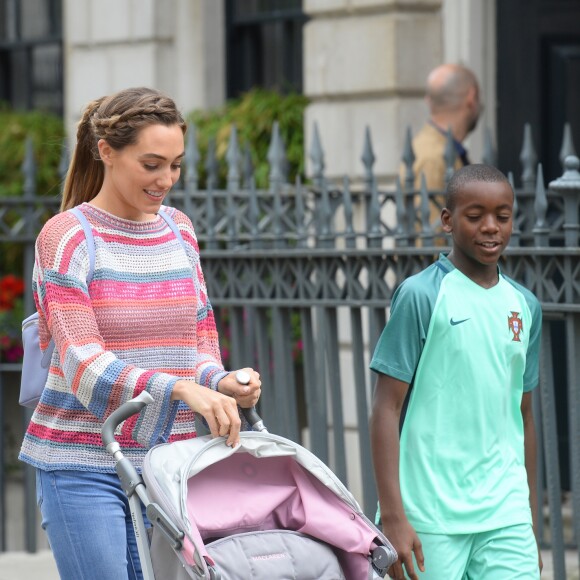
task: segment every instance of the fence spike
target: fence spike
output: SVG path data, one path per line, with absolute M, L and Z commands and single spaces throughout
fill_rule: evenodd
M 350 188 L 350 181 L 348 176 L 344 174 L 343 181 L 343 202 L 345 221 L 345 232 L 346 248 L 355 248 L 355 232 L 353 226 L 353 210 L 351 193 Z
M 373 149 L 371 136 L 371 132 L 368 124 L 365 128 L 365 136 L 364 141 L 363 152 L 361 158 L 365 168 L 365 179 L 368 185 L 372 182 L 373 176 L 373 166 L 375 162 L 376 158 Z
M 289 169 L 289 163 L 286 152 L 286 146 L 284 140 L 280 132 L 281 159 L 280 164 L 282 178 L 284 183 L 288 183 Z
M 201 158 L 197 143 L 195 125 L 191 124 L 187 132 L 184 162 L 185 168 L 184 191 L 184 204 L 183 209 L 186 215 L 190 217 L 194 223 L 194 227 L 197 227 L 196 216 L 192 210 L 192 198 L 197 190 L 198 186 L 198 171 L 197 167 Z
M 508 181 L 514 193 L 514 200 L 512 214 L 512 231 L 509 246 L 519 246 L 521 233 L 519 226 L 518 214 L 519 208 L 518 204 L 517 195 L 514 182 L 513 172 L 509 171 L 507 175 Z
M 451 178 L 455 171 L 455 166 L 457 155 L 457 151 L 455 145 L 454 139 L 450 128 L 447 129 L 446 136 L 446 142 L 444 152 L 444 159 L 446 167 L 445 174 L 445 183 L 447 184 Z
M 537 155 L 533 144 L 532 131 L 530 123 L 526 123 L 524 127 L 524 132 L 522 149 L 520 155 L 520 159 L 522 166 L 522 185 L 524 189 L 533 190 L 535 186 L 536 180 L 535 170 L 537 162 Z
M 270 167 L 269 179 L 270 183 L 281 182 L 283 175 L 283 158 L 284 154 L 282 146 L 278 121 L 274 121 L 272 131 L 272 135 L 270 145 L 268 150 L 267 157 Z
M 297 243 L 298 247 L 306 247 L 306 230 L 304 221 L 305 219 L 304 194 L 301 182 L 301 178 L 298 174 L 296 177 L 295 204 L 295 214 L 297 226 L 296 230 L 297 232 Z
M 425 174 L 421 171 L 420 189 L 421 211 L 421 217 L 422 233 L 427 245 L 432 245 L 426 242 L 430 239 L 432 243 L 432 229 L 430 223 L 429 192 L 428 192 Z
M 70 158 L 69 151 L 66 138 L 63 141 L 61 148 L 61 155 L 58 168 L 59 177 L 64 186 L 64 181 L 67 173 L 70 162 Z
M 412 145 L 412 134 L 411 127 L 407 126 L 404 146 L 401 160 L 405 167 L 405 187 L 407 191 L 413 189 L 415 178 L 413 168 L 416 157 Z
M 536 216 L 535 228 L 542 229 L 546 227 L 547 199 L 546 192 L 544 184 L 542 164 L 539 162 L 537 172 L 534 208 Z
M 508 177 L 508 181 L 511 187 L 514 192 L 513 215 L 515 216 L 519 209 L 518 201 L 516 191 L 514 180 L 513 172 L 509 171 L 507 177 Z
M 580 161 L 577 156 L 569 155 L 564 162 L 564 172 L 562 176 L 555 180 L 549 183 L 549 188 L 561 196 L 564 202 L 564 220 L 563 227 L 566 247 L 578 247 L 580 227 L 578 214 L 580 194 Z
M 37 166 L 34 154 L 34 146 L 32 138 L 28 136 L 25 142 L 25 154 L 21 168 L 24 178 L 24 182 L 23 189 L 25 198 L 31 198 L 35 196 L 36 192 L 36 182 Z
M 214 184 L 216 180 L 217 172 L 217 164 L 215 160 L 215 140 L 211 139 L 208 143 L 208 151 L 206 163 L 207 172 L 208 172 L 206 199 L 207 235 L 207 249 L 217 249 L 216 234 L 216 215 L 214 197 Z
M 243 165 L 243 169 L 244 183 L 248 186 L 254 174 L 254 169 L 251 152 L 250 146 L 247 140 L 244 147 Z
M 251 243 L 252 247 L 260 247 L 261 245 L 259 227 L 259 210 L 255 179 L 252 173 L 248 176 L 249 194 L 249 200 L 248 217 L 250 222 L 251 238 Z
M 208 190 L 210 190 L 217 186 L 218 170 L 218 165 L 216 155 L 216 145 L 215 138 L 210 138 L 208 142 L 208 147 L 205 166 L 207 173 L 207 184 Z
M 330 234 L 332 229 L 331 224 L 332 215 L 330 201 L 328 186 L 326 180 L 323 180 L 319 210 L 320 221 L 319 226 L 320 239 L 325 240 Z
M 187 134 L 185 153 L 185 181 L 187 188 L 197 189 L 198 181 L 198 171 L 197 167 L 201 158 L 197 142 L 195 125 L 191 124 L 188 129 Z
M 397 174 L 395 181 L 395 199 L 397 223 L 395 233 L 395 242 L 398 247 L 408 246 L 408 242 L 406 222 L 407 221 L 406 206 L 404 199 L 403 190 L 402 191 L 400 176 Z
M 377 183 L 376 185 L 376 180 L 373 176 L 371 188 L 370 204 L 368 214 L 369 224 L 368 231 L 369 233 L 367 237 L 369 247 L 376 248 L 382 246 L 382 239 L 380 213 L 381 209 L 379 201 Z
M 312 143 L 309 155 L 313 165 L 313 178 L 314 184 L 320 187 L 324 176 L 324 167 L 325 169 L 324 155 L 319 134 L 318 125 L 315 121 L 314 124 Z
M 576 152 L 574 146 L 572 135 L 571 126 L 569 122 L 566 122 L 564 126 L 563 139 L 562 144 L 559 155 L 559 159 L 564 170 L 565 166 L 565 158 L 571 155 L 576 157 Z
M 496 152 L 494 147 L 491 129 L 487 126 L 485 129 L 483 158 L 482 159 L 483 163 L 495 167 L 497 164 L 497 159 Z
M 228 146 L 226 153 L 226 160 L 228 165 L 227 184 L 228 191 L 235 191 L 239 190 L 240 180 L 240 172 L 239 167 L 241 159 L 237 136 L 237 128 L 234 123 L 231 128 Z

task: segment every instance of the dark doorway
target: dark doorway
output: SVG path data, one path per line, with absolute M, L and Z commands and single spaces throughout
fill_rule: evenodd
M 517 179 L 521 173 L 519 157 L 521 149 L 524 123 L 530 123 L 536 152 L 543 165 L 545 181 L 549 182 L 563 173 L 559 157 L 565 122 L 570 123 L 576 152 L 580 146 L 580 109 L 577 104 L 580 91 L 580 2 L 576 0 L 510 0 L 510 2 L 497 1 L 497 31 L 498 163 L 503 171 L 513 171 Z
M 0 0 L 0 102 L 5 102 L 14 109 L 23 110 L 37 109 L 63 115 L 63 83 L 62 28 L 62 7 L 61 0 Z
M 302 92 L 302 30 L 306 17 L 302 10 L 302 0 L 226 0 L 227 52 L 227 98 L 234 98 L 255 87 L 279 90 L 281 92 Z
M 546 185 L 561 175 L 563 170 L 560 155 L 565 123 L 569 123 L 575 148 L 578 154 L 580 145 L 580 108 L 577 103 L 580 92 L 580 3 L 576 0 L 497 0 L 497 125 L 498 165 L 504 172 L 513 171 L 518 186 L 521 173 L 520 155 L 525 123 L 530 123 L 538 160 L 542 163 Z M 565 328 L 563 322 L 554 321 L 544 326 L 544 332 L 550 332 L 552 337 L 555 392 L 562 488 L 570 490 L 566 354 Z

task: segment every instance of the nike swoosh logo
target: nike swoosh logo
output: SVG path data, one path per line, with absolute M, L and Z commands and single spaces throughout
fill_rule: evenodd
M 469 320 L 471 319 L 469 318 L 468 318 L 460 320 L 453 320 L 453 318 L 450 318 L 450 324 L 453 326 L 458 325 Z

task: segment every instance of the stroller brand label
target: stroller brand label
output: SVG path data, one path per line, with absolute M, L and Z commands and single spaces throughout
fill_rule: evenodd
M 289 554 L 287 553 L 272 553 L 274 554 L 257 555 L 253 556 L 252 555 L 250 559 L 254 561 L 273 560 L 281 559 L 285 559 L 289 558 Z

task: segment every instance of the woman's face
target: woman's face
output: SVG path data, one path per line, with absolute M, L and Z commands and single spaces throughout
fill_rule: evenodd
M 136 143 L 117 151 L 111 148 L 106 141 L 100 140 L 98 145 L 101 158 L 105 166 L 105 176 L 101 190 L 94 200 L 95 205 L 119 217 L 136 221 L 147 221 L 153 219 L 171 188 L 179 178 L 181 161 L 184 155 L 184 137 L 181 128 L 177 125 L 166 126 L 161 124 L 154 124 L 141 130 Z

